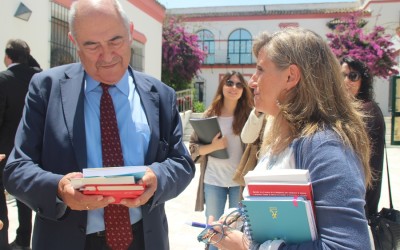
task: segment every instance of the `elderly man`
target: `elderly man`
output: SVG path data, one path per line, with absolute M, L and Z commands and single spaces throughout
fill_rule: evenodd
M 11 154 L 4 173 L 5 188 L 37 212 L 32 243 L 34 249 L 48 250 L 93 249 L 169 249 L 167 220 L 164 208 L 164 203 L 180 194 L 194 177 L 194 165 L 182 141 L 182 128 L 179 114 L 177 110 L 175 92 L 163 83 L 149 76 L 135 71 L 130 67 L 131 49 L 133 27 L 117 0 L 77 0 L 70 8 L 70 39 L 76 46 L 81 63 L 71 64 L 50 69 L 34 76 L 31 82 L 24 113 L 16 140 L 15 150 Z M 145 192 L 136 199 L 122 199 L 118 205 L 112 204 L 116 198 L 97 195 L 85 195 L 71 187 L 70 179 L 80 175 L 81 169 L 89 167 L 118 166 L 148 166 L 142 181 L 146 186 Z M 113 228 L 113 223 L 119 224 Z

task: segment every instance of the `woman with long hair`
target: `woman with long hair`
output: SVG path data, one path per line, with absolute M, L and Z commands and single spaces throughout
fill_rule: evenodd
M 365 129 L 360 105 L 351 98 L 343 87 L 343 80 L 338 61 L 323 38 L 309 30 L 298 28 L 287 28 L 271 35 L 265 34 L 261 36 L 257 58 L 256 71 L 253 76 L 251 86 L 254 90 L 255 108 L 273 119 L 267 121 L 270 126 L 264 139 L 261 150 L 262 157 L 254 171 L 267 171 L 278 168 L 297 169 L 308 169 L 311 177 L 316 218 L 317 236 L 316 240 L 293 244 L 286 243 L 283 239 L 270 239 L 265 242 L 251 242 L 247 240 L 244 233 L 238 230 L 224 230 L 225 236 L 214 246 L 224 249 L 363 249 L 371 249 L 368 226 L 364 210 L 366 189 L 371 183 L 371 172 L 369 167 L 370 147 L 368 136 Z
M 381 192 L 382 174 L 384 154 L 385 132 L 385 121 L 381 110 L 378 105 L 374 100 L 373 82 L 373 78 L 367 65 L 359 60 L 350 57 L 346 57 L 341 60 L 341 67 L 344 78 L 345 87 L 352 96 L 361 103 L 363 111 L 366 113 L 365 122 L 368 135 L 370 139 L 371 147 L 371 157 L 369 163 L 374 176 L 372 185 L 366 190 L 366 213 L 368 219 L 378 212 L 378 206 Z
M 229 196 L 229 207 L 237 207 L 240 195 L 239 194 L 240 187 L 238 183 L 234 182 L 232 179 L 240 160 L 244 150 L 244 145 L 240 138 L 240 134 L 245 123 L 253 106 L 252 95 L 250 89 L 241 73 L 233 71 L 225 74 L 220 81 L 214 98 L 210 106 L 204 113 L 204 117 L 216 116 L 221 129 L 222 135 L 216 134 L 211 144 L 204 144 L 200 143 L 195 132 L 191 136 L 189 148 L 193 159 L 199 158 L 201 175 L 200 177 L 195 211 L 203 211 L 205 202 L 207 220 L 211 217 L 217 219 L 223 214 L 227 199 Z M 209 155 L 210 153 L 224 148 L 228 149 L 229 159 L 220 159 Z

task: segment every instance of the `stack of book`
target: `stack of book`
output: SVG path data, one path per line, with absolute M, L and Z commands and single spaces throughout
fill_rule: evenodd
M 279 239 L 283 240 L 288 244 L 297 244 L 308 241 L 312 241 L 317 238 L 317 234 L 313 201 L 313 196 L 312 187 L 308 170 L 298 169 L 274 169 L 266 171 L 249 171 L 244 178 L 246 183 L 248 194 L 244 196 L 242 203 L 242 209 L 247 221 L 246 233 L 250 236 L 251 240 L 261 243 L 270 240 Z
M 80 190 L 83 194 L 90 195 L 97 195 L 112 196 L 116 199 L 114 203 L 119 203 L 122 198 L 135 198 L 139 196 L 145 191 L 145 184 L 137 184 L 136 181 L 142 178 L 146 170 L 146 166 L 126 166 L 124 167 L 115 167 L 93 168 L 87 168 L 83 169 L 83 178 L 71 178 L 71 184 L 74 189 Z

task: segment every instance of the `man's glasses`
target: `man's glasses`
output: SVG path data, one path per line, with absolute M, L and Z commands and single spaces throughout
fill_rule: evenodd
M 224 233 L 231 230 L 241 230 L 244 224 L 244 218 L 240 212 L 239 209 L 235 209 L 227 215 L 220 218 L 220 221 L 223 220 L 223 224 L 215 224 L 211 225 L 206 228 L 199 234 L 197 238 L 199 242 L 202 242 L 206 244 L 215 244 L 221 241 L 226 234 Z
M 351 72 L 348 73 L 350 74 L 346 74 L 344 73 L 343 75 L 345 79 L 347 77 L 350 81 L 354 82 L 358 81 L 361 77 L 361 74 L 360 73 L 355 71 L 351 71 Z
M 240 82 L 236 82 L 236 83 L 231 80 L 227 80 L 225 84 L 225 86 L 231 87 L 236 86 L 236 88 L 240 88 L 240 89 L 244 88 L 244 84 Z

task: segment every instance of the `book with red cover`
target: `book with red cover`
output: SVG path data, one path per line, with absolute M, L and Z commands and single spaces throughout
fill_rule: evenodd
M 248 190 L 250 196 L 302 196 L 308 200 L 313 201 L 313 196 L 312 187 L 311 183 L 303 184 L 280 183 L 266 182 L 251 182 L 247 184 Z
M 272 169 L 267 171 L 249 171 L 244 178 L 246 183 L 248 195 L 253 196 L 263 196 L 267 197 L 276 196 L 284 196 L 303 197 L 311 202 L 314 211 L 315 213 L 312 185 L 310 175 L 308 169 Z
M 143 184 L 128 184 L 126 185 L 87 185 L 81 188 L 81 191 L 86 195 L 96 195 L 111 196 L 115 198 L 115 202 L 113 203 L 120 203 L 121 199 L 127 198 L 131 199 L 139 197 L 143 193 L 145 189 L 145 185 Z

